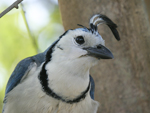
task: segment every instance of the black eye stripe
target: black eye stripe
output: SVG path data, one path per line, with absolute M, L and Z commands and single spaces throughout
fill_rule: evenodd
M 81 45 L 82 44 L 85 42 L 83 36 L 77 36 L 75 39 L 76 42 Z

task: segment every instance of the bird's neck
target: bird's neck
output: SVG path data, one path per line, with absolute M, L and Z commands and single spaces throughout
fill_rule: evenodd
M 47 63 L 46 67 L 45 65 L 46 72 L 48 76 L 48 87 L 50 87 L 55 93 L 60 95 L 64 97 L 68 97 L 69 99 L 73 99 L 80 95 L 83 92 L 87 89 L 89 82 L 89 70 L 90 68 L 88 66 L 81 62 L 75 61 L 69 62 L 71 61 L 65 61 L 58 64 L 58 63 L 52 61 L 48 63 Z

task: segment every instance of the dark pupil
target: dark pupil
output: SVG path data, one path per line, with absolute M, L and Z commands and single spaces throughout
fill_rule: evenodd
M 77 38 L 75 39 L 78 44 L 83 44 L 85 42 L 83 37 L 81 36 L 77 36 L 79 37 L 75 37 Z

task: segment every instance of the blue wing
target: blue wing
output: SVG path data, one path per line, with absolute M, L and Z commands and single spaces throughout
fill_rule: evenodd
M 31 58 L 27 58 L 25 59 L 18 63 L 18 64 L 15 69 L 11 75 L 7 84 L 6 91 L 5 90 L 5 95 L 11 91 L 20 81 L 22 77 L 23 77 L 27 70 L 29 70 L 28 67 L 29 67 L 31 62 L 33 62 Z
M 20 81 L 25 74 L 27 72 L 31 69 L 29 68 L 31 64 L 35 62 L 38 66 L 39 65 L 44 61 L 44 54 L 42 53 L 40 54 L 39 54 L 35 56 L 27 58 L 19 62 L 15 69 L 11 75 L 7 84 L 6 91 L 5 90 L 5 95 L 8 93 L 16 86 L 20 83 Z
M 45 56 L 47 52 L 51 47 L 50 45 L 44 52 L 31 57 L 25 59 L 19 62 L 15 69 L 11 75 L 8 82 L 6 88 L 5 95 L 5 97 L 7 93 L 8 93 L 15 87 L 19 84 L 22 78 L 25 74 L 26 72 L 30 70 L 30 68 L 29 68 L 31 64 L 35 62 L 39 67 L 44 61 L 45 60 Z

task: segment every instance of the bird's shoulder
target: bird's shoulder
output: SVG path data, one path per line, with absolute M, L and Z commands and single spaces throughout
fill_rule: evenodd
M 34 56 L 26 58 L 20 61 L 15 68 L 10 77 L 6 87 L 5 95 L 8 93 L 15 87 L 19 84 L 21 80 L 24 76 L 24 75 L 30 71 L 32 67 L 30 66 L 34 63 L 36 63 L 37 67 L 38 66 L 43 62 L 44 62 L 44 53 L 39 53 L 41 54 L 38 54 Z
M 48 51 L 52 46 L 54 44 L 50 45 L 43 53 L 40 53 L 31 57 L 26 58 L 20 61 L 15 68 L 10 77 L 6 87 L 5 95 L 5 97 L 7 93 L 8 93 L 19 84 L 21 80 L 27 72 L 29 72 L 32 67 L 31 65 L 34 63 L 36 63 L 37 66 L 39 66 L 44 62 L 45 58 L 46 55 Z

